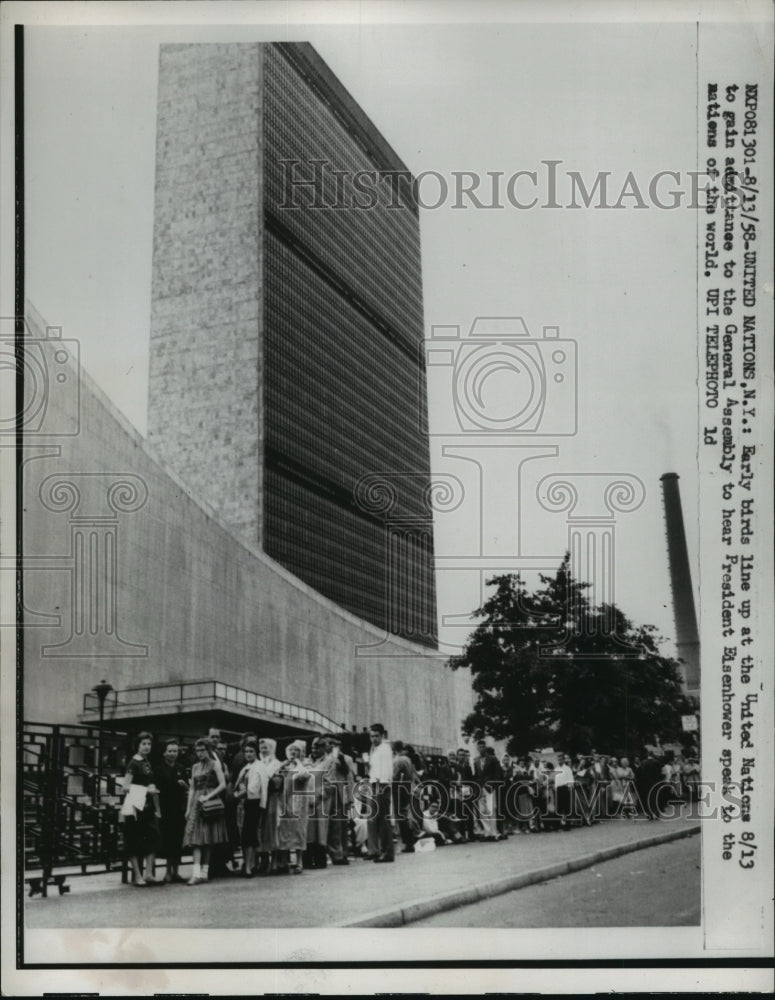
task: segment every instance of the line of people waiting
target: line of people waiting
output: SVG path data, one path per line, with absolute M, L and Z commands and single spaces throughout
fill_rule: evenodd
M 125 847 L 135 886 L 157 884 L 153 876 L 156 854 L 162 854 L 168 862 L 164 881 L 196 885 L 216 877 L 239 874 L 245 877 L 290 874 L 349 863 L 352 857 L 392 863 L 399 838 L 404 853 L 477 840 L 498 841 L 517 833 L 538 832 L 554 823 L 566 827 L 574 818 L 574 793 L 583 790 L 584 800 L 605 808 L 633 818 L 639 803 L 649 819 L 659 815 L 660 802 L 648 794 L 654 785 L 689 798 L 692 779 L 700 780 L 697 762 L 658 761 L 648 752 L 632 762 L 600 755 L 537 754 L 524 758 L 499 757 L 483 738 L 478 741 L 473 759 L 466 746 L 430 760 L 399 740 L 389 741 L 384 727 L 376 722 L 369 730 L 368 754 L 344 735 L 289 741 L 278 756 L 276 740 L 245 733 L 231 754 L 216 728 L 195 743 L 190 772 L 181 762 L 179 742 L 167 739 L 161 761 L 151 764 L 152 734 L 140 732 L 125 775 L 122 814 Z M 186 881 L 179 872 L 184 850 L 193 856 L 193 872 Z M 635 798 L 623 803 L 629 790 L 636 790 Z

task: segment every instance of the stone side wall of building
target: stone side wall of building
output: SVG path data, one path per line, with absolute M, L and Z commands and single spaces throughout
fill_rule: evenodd
M 169 467 L 184 476 L 195 492 L 214 507 L 220 520 L 250 541 L 259 540 L 262 486 L 260 339 L 263 294 L 261 261 L 262 217 L 262 46 L 257 44 L 163 45 L 160 51 L 151 327 L 149 439 Z
M 242 542 L 158 460 L 149 446 L 82 372 L 80 433 L 72 438 L 41 439 L 39 448 L 28 448 L 23 475 L 24 519 L 24 717 L 32 721 L 74 723 L 82 708 L 84 694 L 104 677 L 118 690 L 133 685 L 213 678 L 321 711 L 331 719 L 361 726 L 381 719 L 392 735 L 439 747 L 455 744 L 462 719 L 473 707 L 468 672 L 451 670 L 426 650 L 401 640 L 387 640 L 376 657 L 357 657 L 357 646 L 379 644 L 386 636 L 320 596 L 254 547 Z M 112 547 L 116 630 L 108 635 L 110 619 L 103 556 Z M 77 655 L 51 655 L 72 635 L 74 614 L 84 632 Z M 75 571 L 74 532 L 84 540 L 80 575 Z M 48 404 L 55 410 L 67 402 L 54 394 Z M 128 643 L 147 646 L 144 656 Z M 89 568 L 91 543 L 96 563 Z

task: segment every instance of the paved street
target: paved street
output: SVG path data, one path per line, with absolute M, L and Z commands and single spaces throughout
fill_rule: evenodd
M 347 867 L 330 867 L 324 871 L 306 871 L 303 875 L 251 879 L 228 878 L 197 886 L 173 885 L 141 889 L 121 883 L 118 873 L 70 879 L 71 893 L 61 897 L 55 892 L 46 899 L 25 897 L 25 925 L 30 928 L 125 927 L 251 927 L 336 926 L 452 891 L 477 886 L 592 855 L 601 850 L 634 845 L 655 836 L 696 830 L 699 824 L 687 820 L 655 821 L 611 821 L 586 828 L 510 837 L 507 841 L 443 847 L 431 853 L 398 854 L 394 865 L 379 865 L 356 859 Z M 638 855 L 629 854 L 624 860 L 631 859 L 634 867 Z M 700 870 L 693 869 L 698 887 Z M 691 837 L 697 851 L 700 838 Z
M 413 927 L 486 927 L 495 928 L 673 926 L 700 924 L 700 838 L 691 837 L 622 856 L 587 869 L 439 914 L 414 923 Z

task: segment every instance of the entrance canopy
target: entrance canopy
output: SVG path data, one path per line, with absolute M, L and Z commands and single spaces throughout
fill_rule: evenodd
M 215 680 L 136 686 L 108 693 L 104 707 L 104 723 L 108 726 L 119 723 L 147 724 L 147 728 L 201 735 L 210 726 L 217 726 L 235 731 L 250 729 L 267 736 L 319 733 L 325 734 L 342 733 L 342 726 L 315 710 L 277 699 Z M 79 716 L 80 723 L 95 724 L 99 718 L 99 702 L 96 693 L 89 692 L 84 696 L 83 711 Z

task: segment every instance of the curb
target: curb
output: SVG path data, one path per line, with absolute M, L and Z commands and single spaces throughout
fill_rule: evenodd
M 696 824 L 688 828 L 656 835 L 637 841 L 608 848 L 564 862 L 554 864 L 518 875 L 508 876 L 479 885 L 443 893 L 409 902 L 401 906 L 379 911 L 374 911 L 353 921 L 342 922 L 331 926 L 346 928 L 400 927 L 439 913 L 562 876 L 630 853 L 694 835 L 700 832 L 700 825 Z

